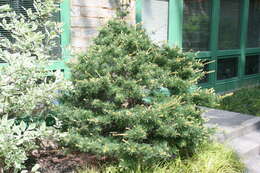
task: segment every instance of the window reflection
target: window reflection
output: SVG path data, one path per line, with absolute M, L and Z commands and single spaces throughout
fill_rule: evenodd
M 246 59 L 246 67 L 245 71 L 246 75 L 250 75 L 260 73 L 260 56 L 258 55 L 254 55 L 250 56 L 247 56 Z
M 218 61 L 217 74 L 217 79 L 220 80 L 236 77 L 237 76 L 238 68 L 238 58 L 227 58 L 223 59 L 219 59 Z
M 211 5 L 210 0 L 184 0 L 184 6 L 183 27 L 183 48 L 186 50 L 204 51 L 209 50 L 210 30 L 210 13 Z
M 248 27 L 248 40 L 247 44 L 249 48 L 258 47 L 260 47 L 260 0 L 250 0 L 249 12 Z
M 230 49 L 238 49 L 240 44 L 240 17 L 241 5 L 241 1 L 239 0 L 221 0 L 220 15 L 219 35 L 219 49 L 223 50 Z

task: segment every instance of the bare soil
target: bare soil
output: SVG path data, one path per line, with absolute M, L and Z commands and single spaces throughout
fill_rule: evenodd
M 29 171 L 33 165 L 38 164 L 40 165 L 40 169 L 38 170 L 42 173 L 75 173 L 81 168 L 83 168 L 87 166 L 90 167 L 94 167 L 96 168 L 107 163 L 112 161 L 107 157 L 98 157 L 92 154 L 79 152 L 65 152 L 64 148 L 59 148 L 59 147 L 55 145 L 51 145 L 47 144 L 49 146 L 47 147 L 43 147 L 40 149 L 35 150 L 31 152 L 31 155 L 27 161 L 26 165 L 27 165 Z

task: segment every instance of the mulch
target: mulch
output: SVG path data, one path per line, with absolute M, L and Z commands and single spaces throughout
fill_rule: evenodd
M 42 147 L 41 149 L 33 150 L 31 153 L 29 158 L 26 163 L 28 169 L 30 170 L 30 169 L 33 165 L 38 164 L 40 165 L 40 169 L 38 170 L 42 173 L 74 173 L 81 168 L 86 168 L 86 166 L 93 168 L 97 168 L 106 163 L 111 162 L 111 161 L 112 160 L 107 157 L 98 157 L 92 154 L 79 152 L 67 152 L 64 148 L 60 148 L 56 146 L 54 146 L 49 147 Z

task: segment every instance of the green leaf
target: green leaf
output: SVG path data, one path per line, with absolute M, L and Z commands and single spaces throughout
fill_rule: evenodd
M 36 128 L 36 124 L 34 123 L 33 123 L 29 125 L 27 130 L 32 130 Z
M 14 126 L 12 129 L 14 133 L 16 133 L 19 137 L 22 133 L 22 132 L 18 126 Z
M 23 121 L 21 121 L 20 126 L 19 124 L 20 129 L 22 132 L 25 131 L 27 126 L 25 122 Z

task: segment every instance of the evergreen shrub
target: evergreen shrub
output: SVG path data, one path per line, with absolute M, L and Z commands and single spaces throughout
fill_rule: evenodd
M 63 99 L 64 106 L 59 107 L 56 113 L 59 119 L 63 121 L 63 130 L 69 134 L 63 141 L 65 145 L 80 151 L 108 157 L 119 162 L 125 168 L 130 161 L 136 161 L 147 164 L 153 161 L 163 161 L 180 156 L 187 156 L 193 153 L 196 147 L 208 139 L 209 133 L 203 125 L 204 121 L 201 116 L 201 112 L 197 107 L 199 101 L 209 104 L 214 104 L 216 98 L 212 90 L 202 90 L 196 86 L 197 82 L 203 75 L 201 62 L 195 59 L 195 55 L 191 53 L 183 53 L 181 49 L 154 45 L 140 25 L 131 26 L 124 21 L 119 19 L 110 20 L 101 30 L 99 34 L 94 40 L 94 44 L 88 48 L 87 52 L 77 56 L 77 63 L 72 64 L 72 80 L 74 89 L 66 94 Z

